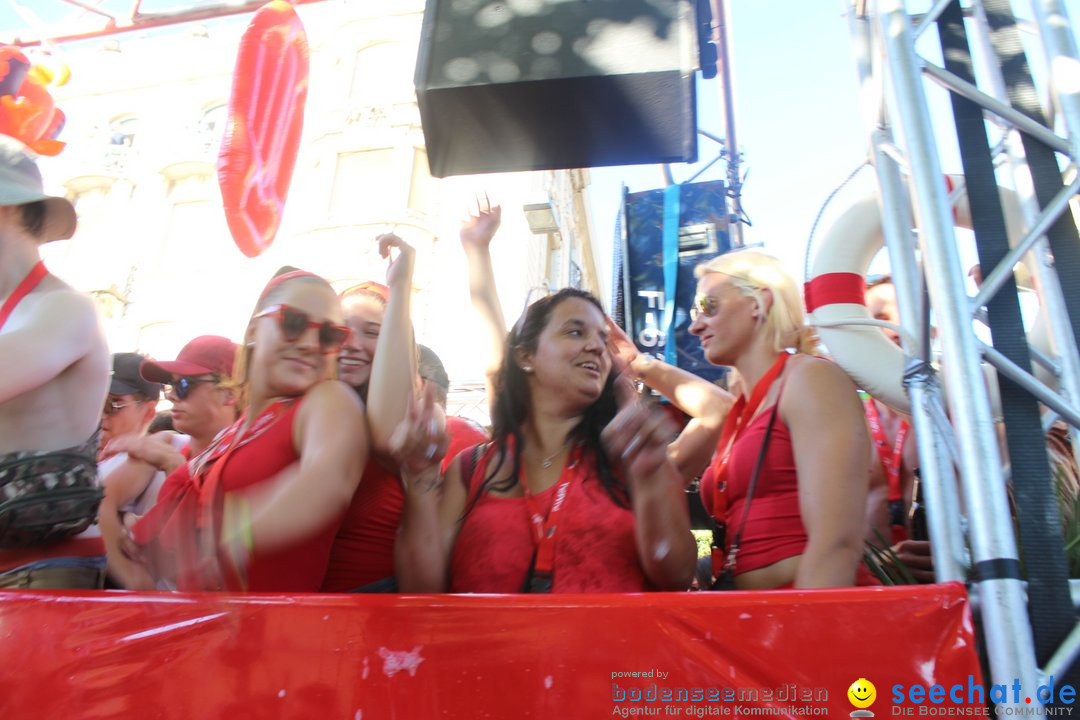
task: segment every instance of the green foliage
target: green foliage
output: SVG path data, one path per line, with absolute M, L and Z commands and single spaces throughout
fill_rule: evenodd
M 864 548 L 864 564 L 885 586 L 918 584 L 907 567 L 892 549 L 887 541 L 875 529 L 876 543 L 866 540 Z
M 692 530 L 697 546 L 697 558 L 708 557 L 711 555 L 711 539 L 712 535 L 710 530 Z

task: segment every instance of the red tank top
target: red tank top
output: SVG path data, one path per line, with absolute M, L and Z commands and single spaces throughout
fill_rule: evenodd
M 597 478 L 590 459 L 585 458 L 590 465 L 583 481 L 576 482 L 570 487 L 559 515 L 554 560 L 552 592 L 641 592 L 650 589 L 639 563 L 634 534 L 634 518 L 632 510 L 615 505 Z M 461 593 L 518 593 L 523 586 L 534 552 L 535 544 L 528 505 L 524 497 L 502 497 L 483 492 L 473 505 L 496 449 L 493 443 L 487 447 L 468 482 L 470 506 L 452 552 L 450 574 L 450 591 Z M 533 497 L 545 513 L 554 499 L 556 484 Z
M 797 476 L 789 430 L 777 414 L 772 433 L 746 520 L 735 568 L 736 574 L 758 569 L 803 553 L 807 540 L 799 506 Z M 726 521 L 729 541 L 738 534 L 745 508 L 746 495 L 772 410 L 767 407 L 753 419 L 732 446 L 727 475 L 728 479 Z M 715 514 L 716 486 L 716 468 L 721 456 L 719 448 L 713 462 L 702 477 L 701 492 L 704 505 L 711 514 Z
M 368 463 L 333 544 L 326 574 L 321 587 L 321 592 L 347 592 L 394 575 L 394 547 L 404 501 L 401 479 L 372 459 Z
M 167 558 L 167 563 L 182 569 L 177 578 L 177 589 L 191 591 L 204 590 L 197 576 L 191 572 L 192 559 L 197 557 L 197 540 L 195 531 L 202 508 L 199 497 L 201 484 L 215 463 L 226 461 L 218 479 L 223 493 L 257 486 L 274 478 L 277 473 L 300 459 L 291 436 L 296 415 L 303 398 L 284 402 L 284 408 L 276 403 L 256 418 L 231 454 L 226 455 L 221 446 L 228 443 L 243 419 L 220 435 L 218 442 L 199 457 L 181 467 L 168 478 L 162 488 L 156 505 L 134 526 L 135 543 L 147 546 L 151 555 L 159 554 Z M 275 551 L 261 552 L 257 547 L 247 563 L 247 590 L 254 592 L 317 592 L 325 575 L 331 546 L 339 524 L 339 519 L 308 538 Z M 192 477 L 191 466 L 204 462 L 196 479 Z M 242 590 L 230 581 L 227 590 Z
M 747 519 L 734 569 L 735 574 L 756 570 L 804 552 L 807 540 L 799 506 L 797 476 L 789 430 L 777 414 Z M 749 483 L 760 451 L 771 410 L 767 408 L 754 419 L 733 446 L 728 472 L 727 509 L 728 539 L 734 539 L 743 516 Z M 716 495 L 716 468 L 720 454 L 719 450 L 701 480 L 701 494 L 705 509 L 714 515 Z M 872 586 L 882 584 L 861 562 L 856 569 L 855 585 Z M 788 584 L 775 589 L 794 587 Z

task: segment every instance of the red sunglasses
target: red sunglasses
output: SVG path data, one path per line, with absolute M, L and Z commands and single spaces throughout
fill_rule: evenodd
M 287 342 L 295 342 L 310 328 L 316 328 L 318 332 L 318 340 L 320 351 L 324 354 L 330 354 L 339 351 L 348 339 L 350 331 L 347 327 L 334 324 L 329 321 L 318 322 L 311 319 L 309 315 L 300 310 L 284 304 L 270 306 L 256 314 L 253 318 L 272 317 L 277 319 L 279 328 Z

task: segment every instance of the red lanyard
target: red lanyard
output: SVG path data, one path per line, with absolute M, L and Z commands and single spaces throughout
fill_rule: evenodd
M 0 307 L 0 328 L 2 328 L 20 301 L 33 290 L 48 273 L 43 261 L 39 260 Z
M 909 428 L 907 421 L 901 421 L 894 443 L 891 454 L 879 413 L 873 400 L 866 401 L 866 413 L 868 421 L 884 472 L 888 481 L 888 500 L 892 502 L 902 500 L 900 477 L 903 448 Z
M 902 453 L 909 427 L 905 421 L 901 421 L 891 452 L 879 413 L 872 398 L 866 401 L 866 416 L 888 485 L 887 500 L 892 543 L 895 544 L 908 538 L 907 525 L 905 519 L 903 497 L 900 479 L 902 462 Z
M 522 469 L 523 478 L 522 489 L 528 508 L 537 550 L 535 569 L 537 573 L 553 574 L 556 529 L 559 513 L 564 505 L 574 482 L 581 474 L 580 453 L 576 447 L 571 453 L 558 481 L 551 506 L 545 518 L 529 488 L 527 477 Z
M 239 431 L 245 422 L 243 417 L 222 434 L 218 442 L 204 452 L 205 457 L 196 460 L 193 479 L 199 491 L 200 501 L 202 508 L 198 521 L 198 527 L 214 529 L 214 517 L 220 497 L 221 479 L 225 466 L 230 459 L 234 451 L 252 441 L 273 424 L 289 405 L 292 399 L 276 401 L 266 408 L 244 432 Z M 207 471 L 206 466 L 212 461 L 214 463 Z
M 719 520 L 724 521 L 727 509 L 726 490 L 726 472 L 734 444 L 753 418 L 775 380 L 780 376 L 787 361 L 791 357 L 789 353 L 783 351 L 774 363 L 755 385 L 748 400 L 743 396 L 739 397 L 725 419 L 718 445 L 722 450 L 715 469 L 716 490 L 714 494 L 714 516 Z

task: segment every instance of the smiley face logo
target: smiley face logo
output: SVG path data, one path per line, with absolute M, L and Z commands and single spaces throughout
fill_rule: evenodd
M 870 707 L 874 702 L 876 698 L 876 688 L 871 682 L 864 678 L 859 678 L 848 688 L 847 695 L 849 700 L 853 706 L 860 709 L 864 709 Z

